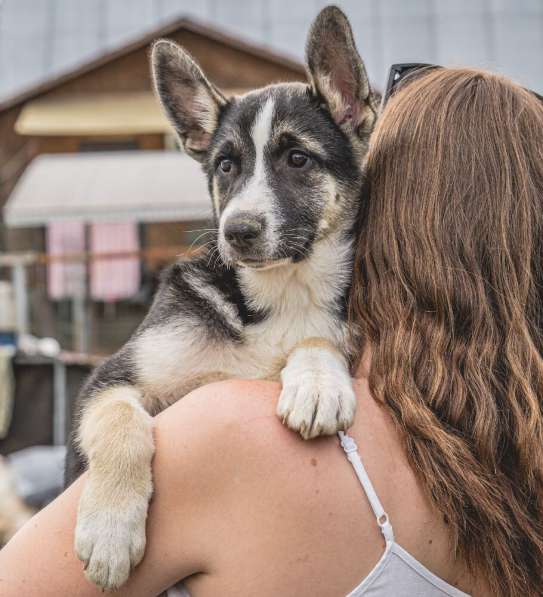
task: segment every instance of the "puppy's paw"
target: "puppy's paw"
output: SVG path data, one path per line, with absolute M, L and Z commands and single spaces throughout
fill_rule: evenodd
M 85 575 L 93 583 L 104 590 L 115 590 L 126 582 L 132 569 L 140 562 L 144 554 L 146 541 L 145 528 L 148 503 L 139 496 L 127 501 L 123 499 L 123 504 L 104 508 L 96 507 L 97 500 L 93 499 L 92 490 L 83 494 L 80 504 L 75 534 L 75 549 L 79 559 L 85 563 Z
M 288 427 L 298 432 L 305 440 L 322 435 L 331 435 L 340 430 L 347 430 L 352 424 L 356 408 L 356 398 L 353 390 L 351 378 L 344 357 L 325 348 L 302 348 L 296 350 L 291 356 L 281 374 L 283 385 L 277 408 L 277 414 Z

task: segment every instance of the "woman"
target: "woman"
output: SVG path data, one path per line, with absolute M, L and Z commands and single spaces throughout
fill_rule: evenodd
M 351 312 L 363 339 L 353 381 L 359 401 L 358 415 L 349 435 L 357 441 L 363 467 L 352 440 L 345 436 L 343 446 L 362 485 L 362 489 L 335 437 L 305 443 L 278 423 L 273 413 L 279 387 L 269 382 L 230 381 L 201 388 L 166 411 L 157 419 L 156 492 L 149 517 L 147 554 L 120 595 L 153 596 L 183 578 L 194 596 L 294 595 L 304 597 L 347 595 L 540 595 L 543 587 L 542 489 L 543 398 L 543 107 L 530 93 L 500 77 L 478 71 L 435 69 L 408 83 L 389 100 L 373 140 L 367 166 L 368 189 L 357 250 Z M 84 476 L 20 532 L 0 555 L 0 591 L 3 596 L 100 595 L 85 579 L 71 549 L 75 512 Z

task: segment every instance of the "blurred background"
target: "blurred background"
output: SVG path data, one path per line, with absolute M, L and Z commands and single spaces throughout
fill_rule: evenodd
M 91 368 L 122 345 L 141 320 L 150 304 L 161 268 L 179 256 L 188 257 L 206 240 L 210 212 L 205 180 L 199 166 L 179 151 L 178 144 L 152 93 L 148 65 L 149 46 L 155 38 L 168 37 L 184 45 L 201 64 L 211 80 L 229 95 L 277 81 L 304 80 L 303 58 L 305 38 L 312 19 L 327 2 L 313 0 L 0 0 L 0 546 L 27 517 L 61 489 L 64 446 L 71 427 L 74 397 Z M 543 94 L 543 0 L 350 0 L 336 2 L 350 17 L 358 47 L 374 86 L 382 91 L 388 67 L 395 62 L 423 62 L 484 67 L 503 73 Z

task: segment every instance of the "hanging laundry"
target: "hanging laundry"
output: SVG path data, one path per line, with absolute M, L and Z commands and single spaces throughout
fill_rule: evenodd
M 140 283 L 140 261 L 138 256 L 128 256 L 130 257 L 109 258 L 101 260 L 92 259 L 90 270 L 90 294 L 92 299 L 108 302 L 112 302 L 129 298 L 135 295 L 139 289 Z M 136 223 L 130 222 L 115 223 L 105 222 L 91 224 L 90 228 L 89 249 L 93 256 L 106 253 L 139 252 L 139 242 L 138 227 Z
M 59 300 L 76 296 L 84 296 L 86 281 L 86 267 L 84 261 L 53 261 L 49 263 L 47 275 L 48 295 L 53 300 Z M 46 238 L 47 252 L 50 257 L 68 254 L 81 253 L 85 252 L 85 223 L 78 221 L 56 221 L 48 224 Z

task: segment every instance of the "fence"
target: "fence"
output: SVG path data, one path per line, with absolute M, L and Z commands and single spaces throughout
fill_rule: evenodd
M 175 246 L 149 248 L 139 251 L 103 253 L 67 253 L 59 255 L 50 255 L 36 252 L 0 254 L 0 276 L 11 281 L 14 295 L 15 309 L 14 331 L 18 334 L 32 333 L 37 336 L 51 336 L 58 339 L 62 347 L 80 353 L 108 353 L 120 346 L 145 314 L 157 282 L 157 272 L 164 266 L 180 258 L 188 258 L 199 251 L 198 247 Z M 89 298 L 88 272 L 90 264 L 97 261 L 117 260 L 137 257 L 144 271 L 142 296 L 123 302 L 119 311 L 114 304 L 95 305 Z M 52 263 L 84 263 L 83 291 L 75 293 L 66 301 L 52 301 L 47 294 L 47 269 Z

